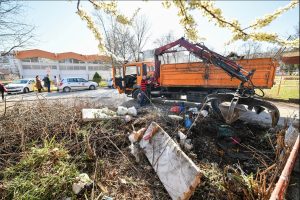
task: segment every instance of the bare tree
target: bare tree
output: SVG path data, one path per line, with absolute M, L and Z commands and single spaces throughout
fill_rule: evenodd
M 175 41 L 176 40 L 173 32 L 171 31 L 167 33 L 168 34 L 163 35 L 155 40 L 154 39 L 154 44 L 158 47 L 160 47 Z M 164 63 L 170 63 L 171 59 L 170 54 L 166 53 L 168 54 L 165 54 L 165 58 L 164 56 L 163 59 Z M 175 60 L 176 60 L 176 56 L 175 53 L 172 53 L 172 55 L 174 59 Z M 165 59 L 166 56 L 166 61 Z
M 244 56 L 244 58 L 248 59 L 252 58 L 259 57 L 262 52 L 262 45 L 260 43 L 253 41 L 248 41 L 244 43 L 239 47 L 239 54 Z
M 133 35 L 131 38 L 130 47 L 135 61 L 140 61 L 140 53 L 145 46 L 150 36 L 150 33 L 149 33 L 151 26 L 148 21 L 146 16 L 144 15 L 138 15 L 134 20 L 132 27 L 133 27 Z
M 122 61 L 113 60 L 115 63 L 120 64 L 125 61 L 139 61 L 140 57 L 139 52 L 141 52 L 145 45 L 149 37 L 150 26 L 145 16 L 137 16 L 134 20 L 131 26 L 127 26 L 116 21 L 115 17 L 106 14 L 102 12 L 97 12 L 94 14 L 96 17 L 96 22 L 99 27 L 104 34 L 105 46 L 108 50 L 118 57 L 122 58 Z
M 23 47 L 28 44 L 28 43 L 33 37 L 33 33 L 34 27 L 30 25 L 23 23 L 20 18 L 21 18 L 22 8 L 23 8 L 22 4 L 18 1 L 6 0 L 0 0 L 0 48 L 1 48 L 3 52 L 1 55 L 5 55 L 12 51 L 12 50 L 16 48 Z

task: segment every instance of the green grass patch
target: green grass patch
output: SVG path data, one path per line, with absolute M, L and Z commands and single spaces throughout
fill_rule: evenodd
M 65 149 L 61 145 L 45 142 L 44 147 L 40 148 L 32 147 L 29 153 L 28 153 L 15 165 L 6 169 L 4 172 L 4 184 L 6 193 L 6 199 L 35 200 L 58 199 L 62 199 L 66 197 L 72 197 L 72 184 L 76 176 L 79 174 L 74 164 L 70 162 L 70 157 Z
M 291 98 L 294 99 L 299 99 L 299 80 L 281 80 L 281 83 L 280 80 L 281 79 L 275 79 L 276 84 L 270 89 L 264 89 L 265 95 L 267 97 L 277 99 L 282 99 L 287 100 Z M 279 85 L 280 83 L 280 88 L 279 89 Z

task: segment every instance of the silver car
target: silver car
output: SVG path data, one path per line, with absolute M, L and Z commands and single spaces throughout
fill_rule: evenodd
M 94 90 L 99 86 L 98 83 L 92 81 L 88 81 L 82 78 L 74 77 L 68 77 L 70 78 L 66 78 L 62 79 L 59 85 L 59 90 L 65 92 L 69 92 L 73 90 L 82 90 L 87 89 Z

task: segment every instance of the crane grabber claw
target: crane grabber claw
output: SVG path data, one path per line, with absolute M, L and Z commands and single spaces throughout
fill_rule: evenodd
M 218 94 L 211 94 L 206 97 L 206 103 L 210 102 L 213 110 L 220 118 L 224 119 L 226 123 L 230 124 L 239 119 L 241 115 L 246 112 L 250 112 L 254 111 L 256 114 L 260 114 L 261 112 L 266 111 L 270 114 L 271 118 L 271 123 L 272 127 L 276 126 L 279 120 L 280 115 L 277 107 L 273 104 L 267 101 L 258 98 L 250 97 L 244 98 L 246 97 L 240 97 L 235 94 L 231 94 L 222 93 Z

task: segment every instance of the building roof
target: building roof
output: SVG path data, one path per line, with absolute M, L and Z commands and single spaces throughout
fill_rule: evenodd
M 282 54 L 282 58 L 281 58 L 284 63 L 287 64 L 299 64 L 300 62 L 299 51 L 294 51 L 290 52 L 285 52 Z
M 74 59 L 76 59 L 82 61 L 95 61 L 99 60 L 104 61 L 108 61 L 110 58 L 108 56 L 100 55 L 84 55 L 72 52 L 58 53 L 53 53 L 37 49 L 34 49 L 32 50 L 16 51 L 15 56 L 19 59 L 24 59 L 28 58 L 37 57 L 45 58 L 55 60 Z

